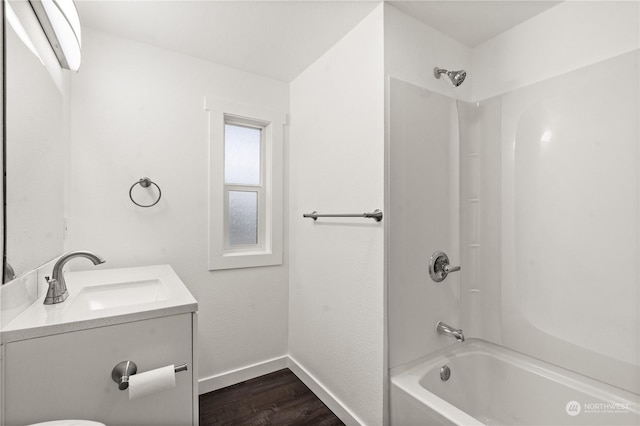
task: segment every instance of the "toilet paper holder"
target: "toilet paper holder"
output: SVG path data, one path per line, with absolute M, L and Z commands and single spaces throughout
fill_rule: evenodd
M 132 361 L 123 361 L 115 365 L 112 371 L 111 376 L 112 380 L 118 384 L 119 390 L 126 390 L 129 385 L 129 377 L 137 373 L 137 365 Z M 174 370 L 176 373 L 188 370 L 187 363 L 182 363 L 184 364 L 174 366 Z

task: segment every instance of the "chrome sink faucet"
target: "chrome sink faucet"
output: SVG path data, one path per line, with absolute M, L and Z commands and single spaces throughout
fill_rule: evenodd
M 86 251 L 74 251 L 63 255 L 55 264 L 53 270 L 52 278 L 45 277 L 49 287 L 44 302 L 45 305 L 62 303 L 66 300 L 69 294 L 68 293 L 64 277 L 63 268 L 66 263 L 70 260 L 77 257 L 84 257 L 92 261 L 96 265 L 104 263 L 105 261 L 102 257 L 93 253 Z
M 458 329 L 454 328 L 447 324 L 440 321 L 437 324 L 437 333 L 445 335 L 455 338 L 459 342 L 464 342 L 465 340 L 464 333 L 463 335 L 462 329 Z

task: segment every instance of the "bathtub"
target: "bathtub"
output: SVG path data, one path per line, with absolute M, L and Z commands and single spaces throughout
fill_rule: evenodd
M 640 425 L 638 395 L 614 387 L 482 340 L 468 339 L 464 343 L 453 345 L 403 367 L 394 368 L 390 375 L 390 417 L 392 426 L 437 425 Z M 446 382 L 441 379 L 440 369 L 446 365 L 450 370 L 450 377 Z

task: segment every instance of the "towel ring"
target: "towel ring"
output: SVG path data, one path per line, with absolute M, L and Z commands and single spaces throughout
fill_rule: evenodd
M 155 205 L 160 201 L 162 194 L 160 187 L 148 177 L 143 177 L 136 182 L 130 187 L 129 194 L 131 201 L 135 204 L 140 207 L 146 208 L 151 207 Z M 151 204 L 145 205 L 140 204 L 133 199 L 132 192 L 134 187 L 139 184 L 142 188 L 147 188 L 153 185 L 157 188 L 158 192 L 159 192 L 157 200 Z

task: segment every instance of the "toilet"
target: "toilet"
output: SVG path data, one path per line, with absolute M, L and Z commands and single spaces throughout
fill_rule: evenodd
M 59 420 L 43 422 L 30 425 L 28 426 L 107 426 L 102 423 L 93 421 L 85 420 L 80 420 L 75 419 L 71 420 Z

